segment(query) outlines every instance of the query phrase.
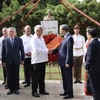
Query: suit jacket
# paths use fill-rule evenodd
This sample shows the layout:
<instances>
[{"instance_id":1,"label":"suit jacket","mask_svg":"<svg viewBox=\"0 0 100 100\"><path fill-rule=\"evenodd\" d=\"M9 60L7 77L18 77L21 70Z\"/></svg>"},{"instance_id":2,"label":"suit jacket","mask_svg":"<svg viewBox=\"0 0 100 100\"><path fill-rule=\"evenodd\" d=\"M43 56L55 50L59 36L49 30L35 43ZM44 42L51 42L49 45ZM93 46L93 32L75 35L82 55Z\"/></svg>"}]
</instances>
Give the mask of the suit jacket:
<instances>
[{"instance_id":1,"label":"suit jacket","mask_svg":"<svg viewBox=\"0 0 100 100\"><path fill-rule=\"evenodd\" d=\"M66 63L67 64L70 64L68 65L72 67L73 65L73 39L71 35L72 34L68 34L64 40L62 42L60 48L55 49L53 52L53 53L57 53L58 51L58 62L61 67L64 67Z\"/></svg>"},{"instance_id":2,"label":"suit jacket","mask_svg":"<svg viewBox=\"0 0 100 100\"><path fill-rule=\"evenodd\" d=\"M92 40L88 47L85 59L86 60L85 69L89 72L100 72L100 41L99 43L98 39L93 39L95 40Z\"/></svg>"},{"instance_id":3,"label":"suit jacket","mask_svg":"<svg viewBox=\"0 0 100 100\"><path fill-rule=\"evenodd\" d=\"M10 41L10 38L7 38L3 40L2 45L2 62L4 63L5 62L7 64L11 64L13 60L13 64L20 64L20 61L24 61L24 54L25 56L24 51L23 44L21 38L15 37L14 40L13 48Z\"/></svg>"}]
</instances>

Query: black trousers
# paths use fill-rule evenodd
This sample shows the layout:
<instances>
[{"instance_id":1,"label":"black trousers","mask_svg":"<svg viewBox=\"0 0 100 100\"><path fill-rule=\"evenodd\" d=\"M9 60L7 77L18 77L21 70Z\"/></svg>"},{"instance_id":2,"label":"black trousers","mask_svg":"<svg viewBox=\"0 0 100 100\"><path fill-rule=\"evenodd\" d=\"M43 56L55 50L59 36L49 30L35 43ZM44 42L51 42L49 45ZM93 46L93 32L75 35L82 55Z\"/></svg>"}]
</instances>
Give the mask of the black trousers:
<instances>
[{"instance_id":1,"label":"black trousers","mask_svg":"<svg viewBox=\"0 0 100 100\"><path fill-rule=\"evenodd\" d=\"M39 85L39 92L44 92L45 90L45 63L37 63L39 64L34 64L32 65L33 69L32 72L33 70L32 79L32 93L37 92L38 87Z\"/></svg>"},{"instance_id":2,"label":"black trousers","mask_svg":"<svg viewBox=\"0 0 100 100\"><path fill-rule=\"evenodd\" d=\"M9 90L14 91L19 89L19 64L17 65L12 62L12 64L7 64L7 68L8 76L8 86Z\"/></svg>"},{"instance_id":3,"label":"black trousers","mask_svg":"<svg viewBox=\"0 0 100 100\"><path fill-rule=\"evenodd\" d=\"M94 100L100 100L100 72L95 72L97 73L89 73L89 79L92 92Z\"/></svg>"},{"instance_id":4,"label":"black trousers","mask_svg":"<svg viewBox=\"0 0 100 100\"><path fill-rule=\"evenodd\" d=\"M6 82L7 76L7 68L4 68L2 65L3 69L3 72L4 82Z\"/></svg>"},{"instance_id":5,"label":"black trousers","mask_svg":"<svg viewBox=\"0 0 100 100\"><path fill-rule=\"evenodd\" d=\"M25 81L26 83L30 84L31 77L32 77L31 64L31 58L25 58L24 63L24 69Z\"/></svg>"},{"instance_id":6,"label":"black trousers","mask_svg":"<svg viewBox=\"0 0 100 100\"><path fill-rule=\"evenodd\" d=\"M64 93L66 94L73 95L73 83L72 79L73 81L72 76L72 67L66 68L64 65L62 68L61 66L61 71L63 84Z\"/></svg>"}]
</instances>

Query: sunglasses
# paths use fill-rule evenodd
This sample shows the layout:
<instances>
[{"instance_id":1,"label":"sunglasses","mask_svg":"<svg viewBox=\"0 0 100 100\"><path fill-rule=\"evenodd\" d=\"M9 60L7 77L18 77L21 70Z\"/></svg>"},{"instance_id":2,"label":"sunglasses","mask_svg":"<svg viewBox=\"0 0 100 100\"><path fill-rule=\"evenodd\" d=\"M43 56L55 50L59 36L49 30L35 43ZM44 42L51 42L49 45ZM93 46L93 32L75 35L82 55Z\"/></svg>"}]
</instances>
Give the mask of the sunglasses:
<instances>
[{"instance_id":1,"label":"sunglasses","mask_svg":"<svg viewBox=\"0 0 100 100\"><path fill-rule=\"evenodd\" d=\"M73 29L81 29L77 27L75 28Z\"/></svg>"}]
</instances>

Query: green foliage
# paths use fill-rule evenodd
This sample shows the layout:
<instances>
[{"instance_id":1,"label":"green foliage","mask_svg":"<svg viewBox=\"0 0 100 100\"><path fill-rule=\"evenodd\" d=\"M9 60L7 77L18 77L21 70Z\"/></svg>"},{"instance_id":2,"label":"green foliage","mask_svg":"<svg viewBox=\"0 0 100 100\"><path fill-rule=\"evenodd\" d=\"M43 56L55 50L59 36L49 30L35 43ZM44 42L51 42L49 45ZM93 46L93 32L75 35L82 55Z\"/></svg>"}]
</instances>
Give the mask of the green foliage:
<instances>
[{"instance_id":1,"label":"green foliage","mask_svg":"<svg viewBox=\"0 0 100 100\"><path fill-rule=\"evenodd\" d=\"M54 14L56 20L58 20L59 24L65 23L69 23L67 21L67 17L68 11L61 5L59 5L55 7Z\"/></svg>"},{"instance_id":2,"label":"green foliage","mask_svg":"<svg viewBox=\"0 0 100 100\"><path fill-rule=\"evenodd\" d=\"M66 0L70 3L73 4L79 1L80 0Z\"/></svg>"},{"instance_id":3,"label":"green foliage","mask_svg":"<svg viewBox=\"0 0 100 100\"><path fill-rule=\"evenodd\" d=\"M89 3L93 1L98 1L96 0L83 0L84 2Z\"/></svg>"},{"instance_id":4,"label":"green foliage","mask_svg":"<svg viewBox=\"0 0 100 100\"><path fill-rule=\"evenodd\" d=\"M58 20L59 25L64 23L69 25L71 29L71 32L73 32L73 25L78 22L81 26L82 27L81 30L84 35L85 35L85 28L89 25L96 25L93 22L86 18L82 15L67 5L65 6L69 8L68 9L66 9L66 8L57 2L57 0L41 0L39 4L29 15L26 19L24 19L25 15L29 12L34 5L34 3L33 3L13 17L6 22L1 26L0 27L0 32L2 27L6 26L8 27L13 26L17 29L18 35L21 35L22 33L22 29L25 25L29 24L32 28L32 32L35 25L40 24L40 21L43 20L44 16L48 15L47 14L46 11L49 9L51 9L52 13L56 20ZM82 2L77 1L79 0L66 0L75 6L77 8L83 12L97 21L100 22L100 2L98 2L95 0L85 0ZM18 10L25 6L23 4L30 2L30 0L3 0L6 1L2 3L3 9L2 7L2 12L0 12L0 22L10 16ZM10 2L10 5L8 5L8 1ZM69 9L70 9L70 11L68 10ZM0 1L1 3L1 0Z\"/></svg>"},{"instance_id":5,"label":"green foliage","mask_svg":"<svg viewBox=\"0 0 100 100\"><path fill-rule=\"evenodd\" d=\"M47 4L55 5L55 6L59 4L58 0L41 0L40 3L40 4L45 6L46 8Z\"/></svg>"}]
</instances>

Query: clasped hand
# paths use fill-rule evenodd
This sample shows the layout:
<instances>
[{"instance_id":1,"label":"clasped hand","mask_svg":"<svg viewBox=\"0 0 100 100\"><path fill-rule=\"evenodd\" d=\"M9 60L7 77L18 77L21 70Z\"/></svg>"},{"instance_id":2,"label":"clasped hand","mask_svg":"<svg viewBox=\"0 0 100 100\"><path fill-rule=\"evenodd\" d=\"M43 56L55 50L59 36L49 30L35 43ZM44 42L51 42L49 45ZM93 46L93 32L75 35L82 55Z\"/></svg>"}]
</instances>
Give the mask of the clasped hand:
<instances>
[{"instance_id":1,"label":"clasped hand","mask_svg":"<svg viewBox=\"0 0 100 100\"><path fill-rule=\"evenodd\" d=\"M52 54L53 53L53 49L48 49L48 54Z\"/></svg>"}]
</instances>

